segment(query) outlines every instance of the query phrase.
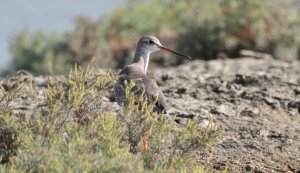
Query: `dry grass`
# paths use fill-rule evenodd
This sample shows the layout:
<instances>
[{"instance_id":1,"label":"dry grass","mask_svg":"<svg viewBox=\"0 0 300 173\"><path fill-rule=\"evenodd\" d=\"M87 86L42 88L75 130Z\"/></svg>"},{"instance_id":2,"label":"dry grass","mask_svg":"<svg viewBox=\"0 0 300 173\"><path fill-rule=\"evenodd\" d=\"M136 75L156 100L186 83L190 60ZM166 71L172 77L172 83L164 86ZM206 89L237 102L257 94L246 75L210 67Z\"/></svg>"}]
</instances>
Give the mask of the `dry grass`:
<instances>
[{"instance_id":1,"label":"dry grass","mask_svg":"<svg viewBox=\"0 0 300 173\"><path fill-rule=\"evenodd\" d=\"M127 92L129 105L122 115L118 116L113 112L104 112L100 109L102 92L114 84L117 76L111 73L98 73L88 65L86 68L76 67L70 71L67 81L63 83L50 78L48 86L43 92L46 98L46 105L34 108L31 114L14 113L14 108L11 103L21 95L25 88L31 90L26 94L34 100L36 95L33 89L31 77L24 80L20 75L9 77L5 80L8 86L0 85L0 157L1 163L0 172L128 172L210 172L199 165L195 164L193 156L193 151L203 149L211 144L218 135L217 130L213 127L204 128L199 126L196 117L184 126L180 126L173 121L168 120L162 115L150 113L154 104L149 103L141 96L138 103L133 101L134 95L129 91L133 84L129 82ZM142 136L148 136L148 150L144 152L141 151Z\"/></svg>"}]
</instances>

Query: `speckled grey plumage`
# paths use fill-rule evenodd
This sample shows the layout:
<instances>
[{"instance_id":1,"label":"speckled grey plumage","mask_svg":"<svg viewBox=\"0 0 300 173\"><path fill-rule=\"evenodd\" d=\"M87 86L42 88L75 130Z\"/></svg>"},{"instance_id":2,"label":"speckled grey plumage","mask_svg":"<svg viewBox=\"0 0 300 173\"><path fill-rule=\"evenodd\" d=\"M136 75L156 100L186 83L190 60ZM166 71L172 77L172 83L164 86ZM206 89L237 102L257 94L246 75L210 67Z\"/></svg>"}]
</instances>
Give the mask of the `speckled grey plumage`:
<instances>
[{"instance_id":1,"label":"speckled grey plumage","mask_svg":"<svg viewBox=\"0 0 300 173\"><path fill-rule=\"evenodd\" d=\"M163 93L158 86L154 80L149 77L138 68L134 65L128 65L120 72L120 76L117 83L114 87L114 91L116 100L119 105L124 105L125 102L126 104L127 99L125 93L125 81L134 80L135 80L135 87L133 87L131 91L139 95L144 91L148 101L150 102L154 101L157 96L157 101L154 108L153 112L163 112L168 110L166 99Z\"/></svg>"},{"instance_id":2,"label":"speckled grey plumage","mask_svg":"<svg viewBox=\"0 0 300 173\"><path fill-rule=\"evenodd\" d=\"M135 84L131 91L138 95L144 92L146 97L149 102L157 100L153 111L161 113L162 112L166 112L169 108L167 104L166 99L163 93L154 80L147 76L146 74L149 62L150 54L154 52L162 50L166 51L182 56L189 58L190 57L177 52L171 50L162 46L160 42L156 37L152 36L144 36L138 42L134 58L132 64L125 66L120 73L119 79L114 87L114 92L116 100L119 105L126 106L127 99L125 92L125 81L134 80Z\"/></svg>"}]
</instances>

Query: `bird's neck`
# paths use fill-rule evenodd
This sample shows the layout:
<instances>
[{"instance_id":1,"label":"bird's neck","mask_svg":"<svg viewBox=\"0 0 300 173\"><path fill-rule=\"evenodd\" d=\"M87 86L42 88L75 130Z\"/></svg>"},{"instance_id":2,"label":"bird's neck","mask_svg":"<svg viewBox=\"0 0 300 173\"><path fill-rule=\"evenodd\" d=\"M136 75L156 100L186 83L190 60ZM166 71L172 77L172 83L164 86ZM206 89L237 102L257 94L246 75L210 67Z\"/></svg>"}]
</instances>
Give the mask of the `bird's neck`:
<instances>
[{"instance_id":1,"label":"bird's neck","mask_svg":"<svg viewBox=\"0 0 300 173\"><path fill-rule=\"evenodd\" d=\"M134 58L133 63L138 64L141 69L143 69L144 73L146 74L147 69L148 67L150 54L149 51L142 50L137 48L137 50L136 50Z\"/></svg>"}]
</instances>

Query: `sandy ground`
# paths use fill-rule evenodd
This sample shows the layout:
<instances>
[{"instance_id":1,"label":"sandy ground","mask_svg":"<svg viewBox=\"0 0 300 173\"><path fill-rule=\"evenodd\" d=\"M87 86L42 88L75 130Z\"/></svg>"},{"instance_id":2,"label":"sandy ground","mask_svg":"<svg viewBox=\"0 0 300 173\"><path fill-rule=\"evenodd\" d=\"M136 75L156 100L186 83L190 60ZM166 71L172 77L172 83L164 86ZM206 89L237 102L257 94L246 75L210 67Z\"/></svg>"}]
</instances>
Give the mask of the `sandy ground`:
<instances>
[{"instance_id":1,"label":"sandy ground","mask_svg":"<svg viewBox=\"0 0 300 173\"><path fill-rule=\"evenodd\" d=\"M300 62L284 62L268 59L241 58L243 59L218 60L210 61L196 61L174 68L164 69L153 71L152 75L158 82L161 86L170 104L176 111L181 112L182 119L187 118L194 114L198 114L205 119L213 119L221 130L221 136L212 148L206 151L198 151L198 161L214 169L219 170L227 169L231 172L300 172Z\"/></svg>"},{"instance_id":2,"label":"sandy ground","mask_svg":"<svg viewBox=\"0 0 300 173\"><path fill-rule=\"evenodd\" d=\"M215 170L222 170L227 169L231 172L300 172L300 61L289 62L285 62L269 59L242 58L238 59L203 61L195 61L176 67L153 69L148 69L148 75L155 79L165 94L173 112L177 113L179 117L178 122L183 123L194 115L200 115L203 121L212 120L220 129L221 135L211 148L201 151L197 151L197 161ZM102 106L103 111L109 111L113 110L120 113L121 109L114 101L112 90L109 90L105 95ZM34 87L40 94L47 85L45 78L38 77L34 79ZM32 106L24 97L19 106L22 111L30 110Z\"/></svg>"}]
</instances>

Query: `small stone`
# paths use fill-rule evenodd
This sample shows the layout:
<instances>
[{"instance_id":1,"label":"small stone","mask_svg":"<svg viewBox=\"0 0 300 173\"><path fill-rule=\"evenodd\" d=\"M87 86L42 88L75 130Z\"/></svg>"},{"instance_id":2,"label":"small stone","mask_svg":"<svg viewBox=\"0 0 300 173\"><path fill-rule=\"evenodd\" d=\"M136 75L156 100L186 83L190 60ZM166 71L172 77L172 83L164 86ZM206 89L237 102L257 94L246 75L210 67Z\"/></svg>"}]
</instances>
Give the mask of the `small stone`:
<instances>
[{"instance_id":1,"label":"small stone","mask_svg":"<svg viewBox=\"0 0 300 173\"><path fill-rule=\"evenodd\" d=\"M217 86L213 88L213 91L217 93L225 93L229 90L224 86Z\"/></svg>"},{"instance_id":2,"label":"small stone","mask_svg":"<svg viewBox=\"0 0 300 173\"><path fill-rule=\"evenodd\" d=\"M206 81L205 77L199 75L197 79L199 83L205 83Z\"/></svg>"},{"instance_id":3,"label":"small stone","mask_svg":"<svg viewBox=\"0 0 300 173\"><path fill-rule=\"evenodd\" d=\"M288 108L298 108L300 104L300 103L299 103L295 101L292 101L288 102L288 106L287 104Z\"/></svg>"},{"instance_id":4,"label":"small stone","mask_svg":"<svg viewBox=\"0 0 300 173\"><path fill-rule=\"evenodd\" d=\"M278 100L271 97L265 97L264 99L267 104L271 106L273 107L271 108L280 108L280 102Z\"/></svg>"},{"instance_id":5,"label":"small stone","mask_svg":"<svg viewBox=\"0 0 300 173\"><path fill-rule=\"evenodd\" d=\"M161 76L161 80L164 82L166 82L168 80L172 80L173 78L173 77L167 74L165 74Z\"/></svg>"},{"instance_id":6,"label":"small stone","mask_svg":"<svg viewBox=\"0 0 300 173\"><path fill-rule=\"evenodd\" d=\"M255 96L254 94L249 92L243 91L240 95L241 98L249 100L253 100Z\"/></svg>"},{"instance_id":7,"label":"small stone","mask_svg":"<svg viewBox=\"0 0 300 173\"><path fill-rule=\"evenodd\" d=\"M250 76L246 75L236 74L234 82L238 84L240 84L244 86L251 85L255 85L260 83L260 81L258 77L254 76Z\"/></svg>"},{"instance_id":8,"label":"small stone","mask_svg":"<svg viewBox=\"0 0 300 173\"><path fill-rule=\"evenodd\" d=\"M286 138L286 135L284 135L281 133L271 130L269 133L270 134L266 137L271 138L277 138L275 139L282 138Z\"/></svg>"},{"instance_id":9,"label":"small stone","mask_svg":"<svg viewBox=\"0 0 300 173\"><path fill-rule=\"evenodd\" d=\"M185 88L178 88L177 93L180 94L185 94L187 89Z\"/></svg>"},{"instance_id":10,"label":"small stone","mask_svg":"<svg viewBox=\"0 0 300 173\"><path fill-rule=\"evenodd\" d=\"M200 121L198 122L201 127L206 128L210 125L214 126L215 124L214 123L209 121L210 120L204 119L200 119L202 120L198 120Z\"/></svg>"},{"instance_id":11,"label":"small stone","mask_svg":"<svg viewBox=\"0 0 300 173\"><path fill-rule=\"evenodd\" d=\"M242 116L245 116L254 117L259 115L260 111L258 108L245 108L241 113Z\"/></svg>"},{"instance_id":12,"label":"small stone","mask_svg":"<svg viewBox=\"0 0 300 173\"><path fill-rule=\"evenodd\" d=\"M251 171L251 166L250 165L246 165L245 168L246 171Z\"/></svg>"},{"instance_id":13,"label":"small stone","mask_svg":"<svg viewBox=\"0 0 300 173\"><path fill-rule=\"evenodd\" d=\"M294 89L294 93L297 95L299 95L300 93L300 87L298 87Z\"/></svg>"}]
</instances>

